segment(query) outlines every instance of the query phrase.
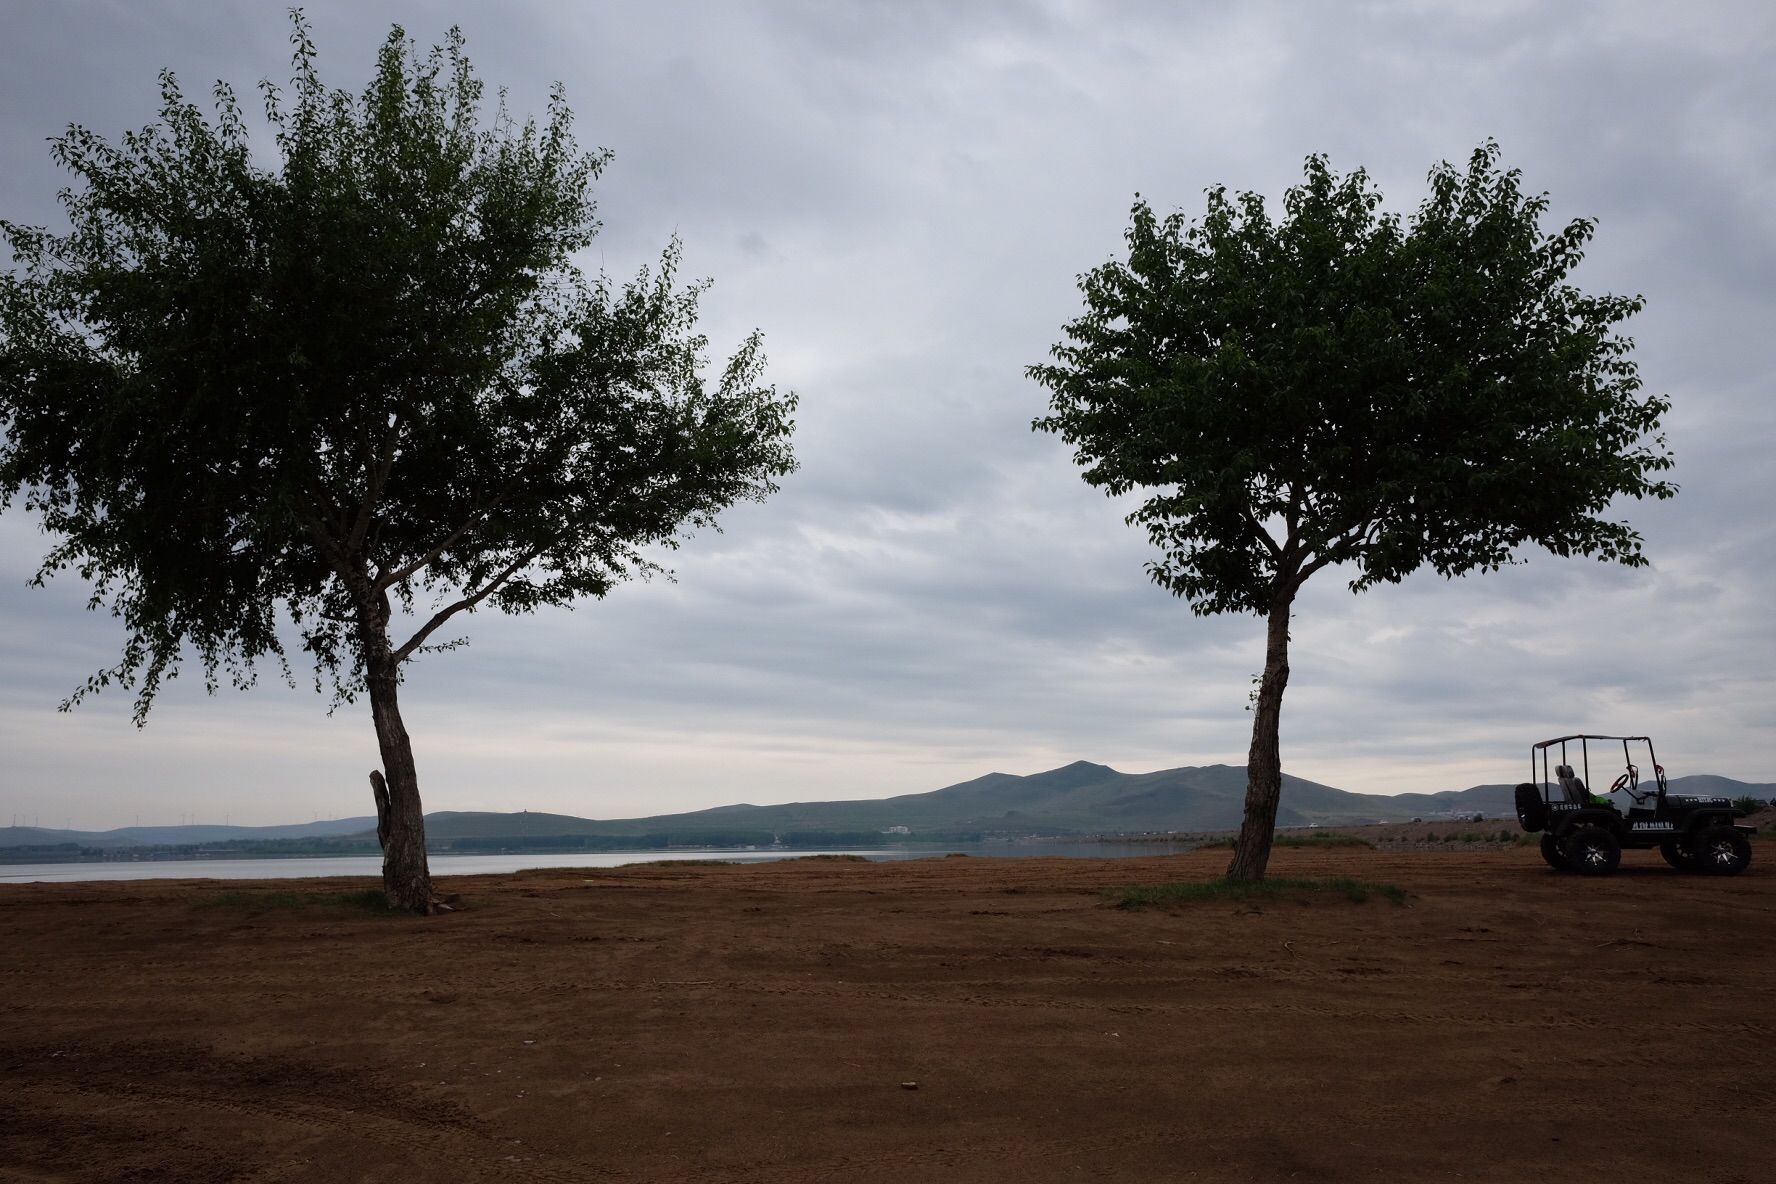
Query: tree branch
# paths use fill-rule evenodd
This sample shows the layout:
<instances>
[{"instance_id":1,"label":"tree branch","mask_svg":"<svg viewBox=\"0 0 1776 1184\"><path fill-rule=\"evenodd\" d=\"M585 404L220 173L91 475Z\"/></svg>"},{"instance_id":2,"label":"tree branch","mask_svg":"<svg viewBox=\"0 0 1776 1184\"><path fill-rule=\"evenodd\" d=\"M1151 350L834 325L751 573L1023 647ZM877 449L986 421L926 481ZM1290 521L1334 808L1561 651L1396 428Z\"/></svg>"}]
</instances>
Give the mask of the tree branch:
<instances>
[{"instance_id":1,"label":"tree branch","mask_svg":"<svg viewBox=\"0 0 1776 1184\"><path fill-rule=\"evenodd\" d=\"M397 452L401 422L400 416L396 413L373 463L366 465L366 490L350 532L348 546L355 552L362 547L372 521L372 514L390 475Z\"/></svg>"},{"instance_id":2,"label":"tree branch","mask_svg":"<svg viewBox=\"0 0 1776 1184\"><path fill-rule=\"evenodd\" d=\"M347 560L348 553L329 532L326 521L327 515L323 508L315 503L316 494L322 491L312 490L303 500L302 507L305 512L303 527L315 544L324 559L342 579L349 583L354 574Z\"/></svg>"},{"instance_id":3,"label":"tree branch","mask_svg":"<svg viewBox=\"0 0 1776 1184\"><path fill-rule=\"evenodd\" d=\"M468 519L428 552L396 571L377 576L375 584L378 589L390 588L407 580L434 561L482 521L488 513L499 506L515 487L515 483L499 491L488 501L474 510Z\"/></svg>"},{"instance_id":4,"label":"tree branch","mask_svg":"<svg viewBox=\"0 0 1776 1184\"><path fill-rule=\"evenodd\" d=\"M1347 558L1361 549L1358 544L1365 545L1374 541L1373 536L1379 529L1379 519L1370 519L1351 528L1316 549L1315 558L1300 571L1297 583L1302 582L1324 567Z\"/></svg>"},{"instance_id":5,"label":"tree branch","mask_svg":"<svg viewBox=\"0 0 1776 1184\"><path fill-rule=\"evenodd\" d=\"M456 613L476 606L518 572L535 561L545 549L539 547L526 552L496 575L478 590L440 609L393 654L396 663L404 662L423 644L426 639Z\"/></svg>"},{"instance_id":6,"label":"tree branch","mask_svg":"<svg viewBox=\"0 0 1776 1184\"><path fill-rule=\"evenodd\" d=\"M1241 507L1241 513L1273 559L1280 560L1282 556L1282 549L1249 507Z\"/></svg>"}]
</instances>

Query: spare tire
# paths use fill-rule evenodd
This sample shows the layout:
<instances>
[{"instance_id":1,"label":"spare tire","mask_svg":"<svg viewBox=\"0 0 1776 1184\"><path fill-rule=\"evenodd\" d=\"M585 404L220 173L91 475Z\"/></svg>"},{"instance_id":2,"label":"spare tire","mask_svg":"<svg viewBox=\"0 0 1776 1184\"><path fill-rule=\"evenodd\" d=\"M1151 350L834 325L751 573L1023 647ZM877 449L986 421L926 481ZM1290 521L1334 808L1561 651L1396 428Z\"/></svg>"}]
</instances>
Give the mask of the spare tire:
<instances>
[{"instance_id":1,"label":"spare tire","mask_svg":"<svg viewBox=\"0 0 1776 1184\"><path fill-rule=\"evenodd\" d=\"M1538 787L1532 783L1520 783L1515 790L1515 804L1517 816L1523 830L1532 833L1540 831L1545 827L1547 819L1547 810Z\"/></svg>"}]
</instances>

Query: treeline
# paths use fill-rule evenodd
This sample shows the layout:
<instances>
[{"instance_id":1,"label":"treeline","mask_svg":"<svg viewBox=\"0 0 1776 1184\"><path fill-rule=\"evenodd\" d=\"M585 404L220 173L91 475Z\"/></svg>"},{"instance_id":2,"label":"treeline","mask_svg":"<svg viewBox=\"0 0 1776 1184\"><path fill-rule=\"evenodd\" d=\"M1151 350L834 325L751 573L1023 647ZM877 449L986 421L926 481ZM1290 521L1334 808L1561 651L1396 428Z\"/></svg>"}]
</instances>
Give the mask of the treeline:
<instances>
[{"instance_id":1,"label":"treeline","mask_svg":"<svg viewBox=\"0 0 1776 1184\"><path fill-rule=\"evenodd\" d=\"M890 836L874 831L808 830L784 832L737 829L645 833L640 835L578 834L515 836L473 836L433 839L427 846L432 854L556 853L663 850L673 848L877 848L899 843L976 844L984 838L980 831L962 831ZM0 847L0 863L123 862L233 858L282 858L377 855L381 852L373 834L336 837L234 840L192 844L165 844L118 847L93 847L71 842Z\"/></svg>"},{"instance_id":2,"label":"treeline","mask_svg":"<svg viewBox=\"0 0 1776 1184\"><path fill-rule=\"evenodd\" d=\"M300 857L305 856L379 854L380 848L373 832L363 834L334 837L303 837L279 839L230 840L218 843L194 844L186 849L219 850L250 857Z\"/></svg>"},{"instance_id":3,"label":"treeline","mask_svg":"<svg viewBox=\"0 0 1776 1184\"><path fill-rule=\"evenodd\" d=\"M955 832L890 836L874 831L807 830L783 832L734 829L660 832L631 835L589 834L565 834L526 836L474 836L431 841L428 846L433 853L483 853L541 851L557 852L653 850L690 847L832 847L884 847L896 842L974 843L982 840L981 832Z\"/></svg>"},{"instance_id":4,"label":"treeline","mask_svg":"<svg viewBox=\"0 0 1776 1184\"><path fill-rule=\"evenodd\" d=\"M96 847L71 842L0 847L0 864L71 862L128 862L230 858L274 858L371 855L381 852L374 835L328 838L308 838L229 840L190 844L150 844Z\"/></svg>"},{"instance_id":5,"label":"treeline","mask_svg":"<svg viewBox=\"0 0 1776 1184\"><path fill-rule=\"evenodd\" d=\"M84 847L72 841L55 844L37 844L0 847L0 863L47 862L74 862L104 853L103 849Z\"/></svg>"}]
</instances>

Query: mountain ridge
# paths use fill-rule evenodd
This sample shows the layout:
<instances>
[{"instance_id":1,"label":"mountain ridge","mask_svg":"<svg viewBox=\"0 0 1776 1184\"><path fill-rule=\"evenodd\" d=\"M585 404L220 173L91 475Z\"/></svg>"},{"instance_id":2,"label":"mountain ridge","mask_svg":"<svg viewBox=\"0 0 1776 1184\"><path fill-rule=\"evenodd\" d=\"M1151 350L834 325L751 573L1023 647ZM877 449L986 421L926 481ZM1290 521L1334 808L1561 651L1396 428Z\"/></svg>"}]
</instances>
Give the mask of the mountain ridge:
<instances>
[{"instance_id":1,"label":"mountain ridge","mask_svg":"<svg viewBox=\"0 0 1776 1184\"><path fill-rule=\"evenodd\" d=\"M813 801L761 805L742 803L643 818L602 820L540 812L440 811L427 815L428 838L439 839L593 835L613 837L710 832L881 832L904 825L914 839L922 833L1062 834L1222 830L1237 827L1243 814L1246 768L1221 763L1131 774L1083 760L1028 776L994 772L935 790L853 801ZM1512 815L1512 785L1488 784L1460 790L1384 795L1355 793L1285 774L1279 826L1344 825L1408 820L1427 815ZM0 847L74 843L111 848L276 839L337 838L374 833L374 817L358 817L280 826L129 827L97 832L25 827L0 828ZM1695 774L1670 781L1675 791L1728 796L1776 796L1776 784L1743 782L1713 774Z\"/></svg>"}]
</instances>

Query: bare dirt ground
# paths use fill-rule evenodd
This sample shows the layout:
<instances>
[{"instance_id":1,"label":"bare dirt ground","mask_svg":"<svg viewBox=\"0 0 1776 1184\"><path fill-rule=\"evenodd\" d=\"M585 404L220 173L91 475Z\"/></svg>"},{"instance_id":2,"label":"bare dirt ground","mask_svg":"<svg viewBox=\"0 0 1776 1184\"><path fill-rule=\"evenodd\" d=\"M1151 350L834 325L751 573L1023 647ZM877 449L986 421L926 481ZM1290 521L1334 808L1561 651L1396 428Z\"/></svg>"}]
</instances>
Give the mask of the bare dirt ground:
<instances>
[{"instance_id":1,"label":"bare dirt ground","mask_svg":"<svg viewBox=\"0 0 1776 1184\"><path fill-rule=\"evenodd\" d=\"M0 1178L9 1181L618 1181L629 1182L1464 1181L1759 1182L1776 1179L1776 871L1765 861L1734 880L1676 875L1649 852L1629 852L1617 877L1589 881L1546 871L1533 850L1401 852L1279 850L1274 875L1356 876L1409 888L1408 905L1334 898L1131 912L1106 906L1104 886L1213 877L1227 852L1113 861L956 858L881 864L825 862L526 873L442 881L469 909L433 919L385 918L326 905L260 909L215 898L234 892L350 892L364 881L128 882L0 887Z\"/></svg>"}]
</instances>

